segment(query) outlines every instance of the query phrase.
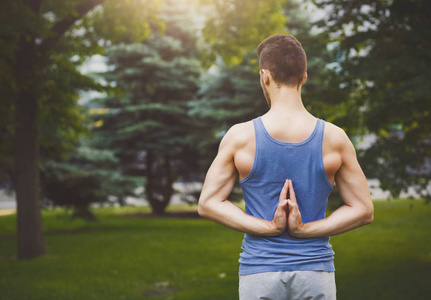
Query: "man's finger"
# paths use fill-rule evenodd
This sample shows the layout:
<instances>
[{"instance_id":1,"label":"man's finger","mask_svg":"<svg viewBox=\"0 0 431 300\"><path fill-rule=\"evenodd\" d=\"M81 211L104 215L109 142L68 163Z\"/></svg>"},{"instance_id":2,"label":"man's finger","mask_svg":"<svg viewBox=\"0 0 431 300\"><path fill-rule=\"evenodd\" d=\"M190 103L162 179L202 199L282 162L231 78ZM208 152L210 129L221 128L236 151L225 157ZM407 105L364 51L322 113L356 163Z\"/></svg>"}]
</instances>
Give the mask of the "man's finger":
<instances>
[{"instance_id":1,"label":"man's finger","mask_svg":"<svg viewBox=\"0 0 431 300\"><path fill-rule=\"evenodd\" d=\"M280 202L286 199L287 197L288 190L289 188L289 184L288 180L286 180L283 187L281 192L280 195L279 202Z\"/></svg>"},{"instance_id":2,"label":"man's finger","mask_svg":"<svg viewBox=\"0 0 431 300\"><path fill-rule=\"evenodd\" d=\"M287 208L288 204L288 201L289 200L285 199L279 202L280 209L281 208L285 210Z\"/></svg>"},{"instance_id":3,"label":"man's finger","mask_svg":"<svg viewBox=\"0 0 431 300\"><path fill-rule=\"evenodd\" d=\"M290 210L296 208L297 206L296 202L292 201L291 199L287 199L287 205L288 205Z\"/></svg>"},{"instance_id":4,"label":"man's finger","mask_svg":"<svg viewBox=\"0 0 431 300\"><path fill-rule=\"evenodd\" d=\"M292 181L290 179L288 183L289 195L289 199L290 199L294 202L296 203L297 202L296 197L294 190Z\"/></svg>"}]
</instances>

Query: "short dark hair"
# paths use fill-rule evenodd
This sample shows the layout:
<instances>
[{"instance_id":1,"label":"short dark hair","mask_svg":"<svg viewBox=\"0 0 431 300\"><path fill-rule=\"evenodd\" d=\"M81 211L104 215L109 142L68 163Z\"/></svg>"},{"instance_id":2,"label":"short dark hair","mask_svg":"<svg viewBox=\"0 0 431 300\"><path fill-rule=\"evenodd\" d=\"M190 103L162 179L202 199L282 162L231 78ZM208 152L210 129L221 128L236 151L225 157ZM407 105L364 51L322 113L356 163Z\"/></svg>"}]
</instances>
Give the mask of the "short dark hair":
<instances>
[{"instance_id":1,"label":"short dark hair","mask_svg":"<svg viewBox=\"0 0 431 300\"><path fill-rule=\"evenodd\" d=\"M288 34L276 34L270 36L261 42L257 48L257 54L259 61L260 69L268 69L274 80L277 84L282 85L297 87L302 83L304 75L307 70L307 65L306 54L300 42L294 37Z\"/></svg>"}]
</instances>

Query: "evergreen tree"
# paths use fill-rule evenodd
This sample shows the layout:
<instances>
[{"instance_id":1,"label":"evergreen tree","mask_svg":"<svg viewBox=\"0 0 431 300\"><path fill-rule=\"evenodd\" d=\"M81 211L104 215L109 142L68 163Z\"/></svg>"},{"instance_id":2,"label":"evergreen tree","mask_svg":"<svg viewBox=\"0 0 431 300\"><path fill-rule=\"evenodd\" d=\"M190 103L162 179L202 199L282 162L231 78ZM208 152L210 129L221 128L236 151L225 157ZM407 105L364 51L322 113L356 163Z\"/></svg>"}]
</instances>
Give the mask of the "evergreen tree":
<instances>
[{"instance_id":1,"label":"evergreen tree","mask_svg":"<svg viewBox=\"0 0 431 300\"><path fill-rule=\"evenodd\" d=\"M94 149L88 139L81 139L79 146L68 153L67 159L48 160L41 165L41 190L47 205L70 207L74 210L72 218L81 218L90 221L97 220L90 209L91 204L96 203L105 203L109 201L115 201L123 205L126 197L131 196L136 196L134 191L142 183L142 178L123 176L119 170L119 161L111 151Z\"/></svg>"},{"instance_id":2,"label":"evergreen tree","mask_svg":"<svg viewBox=\"0 0 431 300\"><path fill-rule=\"evenodd\" d=\"M113 150L122 163L124 174L146 176L145 194L155 214L163 214L174 192L173 183L181 176L180 171L184 168L189 170L196 156L195 145L198 137L192 134L195 126L188 113L188 102L194 98L198 87L201 69L197 47L197 32L187 12L187 7L181 6L172 1L168 1L164 12L160 17L166 21L166 30L163 35L155 34L141 44L123 44L111 47L107 51L108 64L113 68L105 75L105 79L122 91L95 101L100 106L108 109L106 114L98 115L103 124L94 130L100 147Z\"/></svg>"}]
</instances>

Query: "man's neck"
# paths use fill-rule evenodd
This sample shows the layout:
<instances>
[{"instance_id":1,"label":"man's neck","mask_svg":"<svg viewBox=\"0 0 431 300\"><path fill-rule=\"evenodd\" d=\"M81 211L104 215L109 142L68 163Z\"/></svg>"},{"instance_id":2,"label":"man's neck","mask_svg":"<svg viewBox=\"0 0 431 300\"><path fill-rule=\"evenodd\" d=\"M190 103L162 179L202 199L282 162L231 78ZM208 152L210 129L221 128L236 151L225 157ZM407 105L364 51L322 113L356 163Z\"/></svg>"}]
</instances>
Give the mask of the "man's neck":
<instances>
[{"instance_id":1,"label":"man's neck","mask_svg":"<svg viewBox=\"0 0 431 300\"><path fill-rule=\"evenodd\" d=\"M270 94L271 100L271 106L268 114L275 117L279 116L290 117L302 115L306 114L309 115L308 111L306 109L303 104L301 96L301 89L286 87L282 86L282 87L271 90Z\"/></svg>"}]
</instances>

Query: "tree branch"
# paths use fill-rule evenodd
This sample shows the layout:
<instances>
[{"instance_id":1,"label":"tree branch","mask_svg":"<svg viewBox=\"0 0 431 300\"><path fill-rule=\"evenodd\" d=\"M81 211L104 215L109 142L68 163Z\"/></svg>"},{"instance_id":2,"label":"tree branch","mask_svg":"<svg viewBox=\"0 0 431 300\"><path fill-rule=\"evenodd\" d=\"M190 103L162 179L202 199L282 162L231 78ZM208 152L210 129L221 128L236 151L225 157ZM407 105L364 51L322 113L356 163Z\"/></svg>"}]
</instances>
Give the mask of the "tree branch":
<instances>
[{"instance_id":1,"label":"tree branch","mask_svg":"<svg viewBox=\"0 0 431 300\"><path fill-rule=\"evenodd\" d=\"M59 21L53 25L50 36L40 45L40 49L43 54L54 48L60 39L71 26L78 20L84 17L90 10L106 1L107 0L88 0L76 6L76 14L71 15Z\"/></svg>"}]
</instances>

